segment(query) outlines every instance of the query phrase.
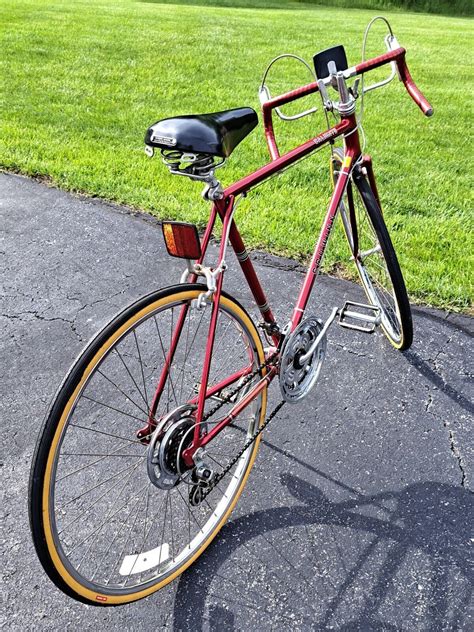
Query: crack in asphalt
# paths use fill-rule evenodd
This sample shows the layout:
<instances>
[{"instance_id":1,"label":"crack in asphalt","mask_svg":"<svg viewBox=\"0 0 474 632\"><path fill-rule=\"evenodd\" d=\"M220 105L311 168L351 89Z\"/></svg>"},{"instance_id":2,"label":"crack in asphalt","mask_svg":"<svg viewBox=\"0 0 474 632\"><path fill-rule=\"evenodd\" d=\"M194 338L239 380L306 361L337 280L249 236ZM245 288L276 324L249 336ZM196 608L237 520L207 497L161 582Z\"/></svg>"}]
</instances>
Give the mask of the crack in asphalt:
<instances>
[{"instance_id":1,"label":"crack in asphalt","mask_svg":"<svg viewBox=\"0 0 474 632\"><path fill-rule=\"evenodd\" d=\"M449 428L449 422L443 421L444 427L448 430L449 436L450 445L450 449L453 455L456 459L458 463L459 468L461 472L461 486L465 488L466 476L463 459L458 447L455 442L454 432Z\"/></svg>"},{"instance_id":2,"label":"crack in asphalt","mask_svg":"<svg viewBox=\"0 0 474 632\"><path fill-rule=\"evenodd\" d=\"M425 405L425 411L430 414L430 410L433 404L433 400L434 401L430 391L428 395L428 397L427 401Z\"/></svg>"},{"instance_id":3,"label":"crack in asphalt","mask_svg":"<svg viewBox=\"0 0 474 632\"><path fill-rule=\"evenodd\" d=\"M358 352L351 349L345 345L344 344L333 341L329 341L329 344L333 345L345 351L350 354L355 355L359 357L367 358L371 357L370 355Z\"/></svg>"},{"instance_id":4,"label":"crack in asphalt","mask_svg":"<svg viewBox=\"0 0 474 632\"><path fill-rule=\"evenodd\" d=\"M441 422L444 428L448 431L449 443L449 448L452 456L456 459L461 475L460 485L464 488L466 487L466 473L464 463L464 458L459 447L456 443L454 433L449 426L449 422L443 419L437 414L432 409L434 403L434 399L432 393L433 389L429 389L428 396L425 405L425 410L437 423Z\"/></svg>"},{"instance_id":5,"label":"crack in asphalt","mask_svg":"<svg viewBox=\"0 0 474 632\"><path fill-rule=\"evenodd\" d=\"M441 368L438 364L438 359L441 355L445 355L444 350L442 347L441 349L439 349L434 357L430 359L433 364L435 370L440 377L445 381ZM450 335L447 340L445 344L445 346L446 346L450 345L454 337L454 335Z\"/></svg>"},{"instance_id":6,"label":"crack in asphalt","mask_svg":"<svg viewBox=\"0 0 474 632\"><path fill-rule=\"evenodd\" d=\"M25 319L21 315L30 315L39 320L49 322L58 321L63 322L68 324L74 334L80 342L84 341L83 339L77 330L75 323L75 319L73 320L68 319L61 317L53 317L49 318L41 314L36 310L24 310L26 311L21 311L16 314L12 314L2 313L1 316L7 319L12 320L19 320L25 323Z\"/></svg>"},{"instance_id":7,"label":"crack in asphalt","mask_svg":"<svg viewBox=\"0 0 474 632\"><path fill-rule=\"evenodd\" d=\"M432 394L434 390L438 390L437 388L429 389L427 400L425 403L425 411L433 417L437 422L442 421L444 428L448 431L449 441L449 448L452 455L456 460L461 474L461 480L460 485L464 488L466 485L466 474L463 454L456 442L454 433L449 426L449 422L441 419L441 417L432 410L434 399ZM447 382L442 372L442 368L439 364L438 360L442 355L446 355L445 348L451 344L454 338L455 334L451 334L447 339L443 348L439 349L432 358L428 358L428 362L432 364L434 373L439 379L441 383L441 391L449 395L452 388ZM458 401L465 398L458 393L453 393ZM448 314L446 318L450 315Z\"/></svg>"},{"instance_id":8,"label":"crack in asphalt","mask_svg":"<svg viewBox=\"0 0 474 632\"><path fill-rule=\"evenodd\" d=\"M120 295L122 295L129 289L127 285L122 290L118 291L111 295L104 298L97 299L89 303L83 304L80 298L72 297L66 295L65 299L69 301L77 301L82 305L77 311L73 319L70 319L58 316L54 317L47 317L38 310L24 310L20 311L15 314L11 314L3 312L0 315L1 316L9 320L19 320L26 323L26 319L21 317L27 315L41 321L51 322L58 321L68 324L79 342L84 342L84 339L78 331L76 322L78 317L81 312L100 303L107 302ZM34 297L23 292L18 291L23 297L34 300Z\"/></svg>"}]
</instances>

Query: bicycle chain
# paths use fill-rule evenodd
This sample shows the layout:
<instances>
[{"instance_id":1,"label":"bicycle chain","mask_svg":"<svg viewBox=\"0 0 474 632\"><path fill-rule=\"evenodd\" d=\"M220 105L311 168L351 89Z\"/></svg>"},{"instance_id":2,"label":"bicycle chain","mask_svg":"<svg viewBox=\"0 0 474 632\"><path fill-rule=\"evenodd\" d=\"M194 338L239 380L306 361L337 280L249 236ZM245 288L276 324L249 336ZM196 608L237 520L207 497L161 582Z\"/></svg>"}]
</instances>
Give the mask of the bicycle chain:
<instances>
[{"instance_id":1,"label":"bicycle chain","mask_svg":"<svg viewBox=\"0 0 474 632\"><path fill-rule=\"evenodd\" d=\"M205 422L208 419L217 412L220 408L226 404L231 402L232 398L241 391L243 387L251 381L254 377L260 373L262 369L267 368L271 366L278 355L278 352L276 352L263 362L251 373L242 381L242 383L235 388L214 407L207 414L203 415L201 423Z\"/></svg>"},{"instance_id":2,"label":"bicycle chain","mask_svg":"<svg viewBox=\"0 0 474 632\"><path fill-rule=\"evenodd\" d=\"M246 442L241 450L215 478L209 485L205 487L201 494L201 501L205 499L210 493L226 475L238 461L245 452L255 441L276 415L285 403L285 400L281 400L273 410L262 425Z\"/></svg>"},{"instance_id":3,"label":"bicycle chain","mask_svg":"<svg viewBox=\"0 0 474 632\"><path fill-rule=\"evenodd\" d=\"M272 411L265 421L253 434L246 442L242 448L219 474L217 474L213 481L203 488L200 495L200 503L204 500L239 460L245 452L255 441L258 437L273 419L286 402L282 399ZM278 355L276 351L270 358L259 365L252 373L248 375L238 387L234 389L220 402L203 417L202 422L206 421L210 417L218 410L227 403L247 384L264 368L269 368L274 362Z\"/></svg>"}]
</instances>

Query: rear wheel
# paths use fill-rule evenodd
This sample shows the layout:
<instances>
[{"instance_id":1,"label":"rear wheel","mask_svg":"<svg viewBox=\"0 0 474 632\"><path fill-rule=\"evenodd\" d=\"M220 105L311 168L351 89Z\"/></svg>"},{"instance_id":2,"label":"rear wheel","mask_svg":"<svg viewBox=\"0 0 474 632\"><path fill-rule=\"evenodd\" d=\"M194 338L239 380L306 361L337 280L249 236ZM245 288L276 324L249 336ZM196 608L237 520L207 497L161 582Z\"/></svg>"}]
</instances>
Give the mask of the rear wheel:
<instances>
[{"instance_id":1,"label":"rear wheel","mask_svg":"<svg viewBox=\"0 0 474 632\"><path fill-rule=\"evenodd\" d=\"M98 334L78 359L60 389L39 438L31 471L29 505L34 545L45 570L56 585L73 598L97 605L123 604L150 595L180 574L203 552L225 522L241 494L258 450L258 439L246 449L227 474L202 502L192 502L197 482L180 457L192 439L195 424L192 400L197 396L212 306L199 307L196 300L203 291L202 285L182 285L152 293L126 309ZM245 310L232 297L222 294L208 387L230 380L206 402L205 412L210 413L239 382L235 374L254 371L256 376L235 396L207 419L202 431L211 429L263 373L256 371L265 355L256 328ZM206 461L218 474L242 449L245 443L264 421L266 390L206 446ZM143 428L149 418L152 401L180 314L184 314L181 334L154 417L158 432L143 440Z\"/></svg>"},{"instance_id":2,"label":"rear wheel","mask_svg":"<svg viewBox=\"0 0 474 632\"><path fill-rule=\"evenodd\" d=\"M340 205L340 210L345 232L362 285L370 303L380 309L381 326L387 338L396 349L405 350L411 346L413 338L413 329L411 311L404 281L393 245L375 196L366 177L360 171L353 174ZM337 148L332 157L333 177L336 180L343 161L343 152ZM351 213L357 225L357 233L355 236L352 228Z\"/></svg>"}]
</instances>

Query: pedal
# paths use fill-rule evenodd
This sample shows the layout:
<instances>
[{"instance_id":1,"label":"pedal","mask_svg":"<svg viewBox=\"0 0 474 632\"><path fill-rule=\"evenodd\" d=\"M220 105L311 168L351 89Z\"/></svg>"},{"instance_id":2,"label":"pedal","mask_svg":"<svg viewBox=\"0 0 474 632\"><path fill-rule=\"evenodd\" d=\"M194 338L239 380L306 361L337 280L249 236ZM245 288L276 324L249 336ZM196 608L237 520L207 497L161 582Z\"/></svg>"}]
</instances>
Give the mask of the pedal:
<instances>
[{"instance_id":1,"label":"pedal","mask_svg":"<svg viewBox=\"0 0 474 632\"><path fill-rule=\"evenodd\" d=\"M343 327L367 333L373 333L379 324L381 319L380 314L380 308L372 305L358 303L347 300L342 309L340 310L338 323Z\"/></svg>"}]
</instances>

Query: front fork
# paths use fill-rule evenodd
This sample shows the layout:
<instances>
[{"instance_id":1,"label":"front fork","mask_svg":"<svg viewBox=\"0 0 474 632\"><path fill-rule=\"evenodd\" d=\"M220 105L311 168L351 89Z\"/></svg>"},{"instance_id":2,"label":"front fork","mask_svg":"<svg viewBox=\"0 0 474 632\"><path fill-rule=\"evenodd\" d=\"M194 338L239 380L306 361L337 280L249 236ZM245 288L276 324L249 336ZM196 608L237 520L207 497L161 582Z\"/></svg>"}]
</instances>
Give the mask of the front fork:
<instances>
[{"instance_id":1,"label":"front fork","mask_svg":"<svg viewBox=\"0 0 474 632\"><path fill-rule=\"evenodd\" d=\"M341 212L341 217L344 224L348 224L346 227L346 233L348 237L353 257L357 259L359 251L359 244L357 220L355 212L353 186L355 186L354 180L361 175L366 176L373 192L380 210L381 210L381 205L374 172L373 169L372 157L366 153L361 159L359 164L354 168L354 176L349 182L346 190L347 194L348 210L348 216ZM349 240L349 234L351 237Z\"/></svg>"},{"instance_id":2,"label":"front fork","mask_svg":"<svg viewBox=\"0 0 474 632\"><path fill-rule=\"evenodd\" d=\"M368 178L370 186L373 192L380 210L382 213L382 209L380 200L376 181L375 176L373 169L372 157L366 153L362 159L361 168L366 170L366 174Z\"/></svg>"}]
</instances>

